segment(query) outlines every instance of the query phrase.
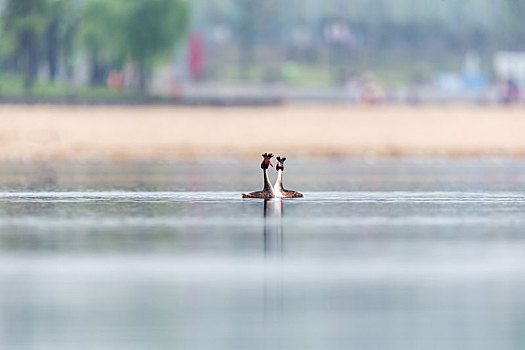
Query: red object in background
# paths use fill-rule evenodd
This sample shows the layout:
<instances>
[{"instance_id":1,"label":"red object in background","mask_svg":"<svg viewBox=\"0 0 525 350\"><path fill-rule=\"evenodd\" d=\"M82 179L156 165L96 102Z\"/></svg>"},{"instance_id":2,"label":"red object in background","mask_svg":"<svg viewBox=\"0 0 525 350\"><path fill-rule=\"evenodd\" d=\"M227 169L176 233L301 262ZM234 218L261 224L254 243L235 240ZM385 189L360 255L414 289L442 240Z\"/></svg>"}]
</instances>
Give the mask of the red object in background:
<instances>
[{"instance_id":1,"label":"red object in background","mask_svg":"<svg viewBox=\"0 0 525 350\"><path fill-rule=\"evenodd\" d=\"M189 36L189 43L188 60L188 64L189 70L192 80L199 80L203 70L204 64L204 46L201 34L193 33Z\"/></svg>"},{"instance_id":2,"label":"red object in background","mask_svg":"<svg viewBox=\"0 0 525 350\"><path fill-rule=\"evenodd\" d=\"M107 80L107 85L110 89L115 90L119 90L123 85L124 78L122 72L113 70L109 74Z\"/></svg>"}]
</instances>

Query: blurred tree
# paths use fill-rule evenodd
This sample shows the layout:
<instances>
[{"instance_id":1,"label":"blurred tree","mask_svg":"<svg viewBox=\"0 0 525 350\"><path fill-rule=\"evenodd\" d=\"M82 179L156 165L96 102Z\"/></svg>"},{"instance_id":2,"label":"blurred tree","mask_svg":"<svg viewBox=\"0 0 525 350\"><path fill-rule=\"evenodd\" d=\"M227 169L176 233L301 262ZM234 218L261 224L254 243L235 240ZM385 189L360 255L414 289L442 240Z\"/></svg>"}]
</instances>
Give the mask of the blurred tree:
<instances>
[{"instance_id":1,"label":"blurred tree","mask_svg":"<svg viewBox=\"0 0 525 350\"><path fill-rule=\"evenodd\" d=\"M279 2L274 0L236 0L239 16L237 28L239 40L240 67L241 79L248 79L248 74L254 63L254 55L255 45L263 32L271 33L267 36L276 38L280 40L280 33L277 34L271 30L278 27Z\"/></svg>"},{"instance_id":2,"label":"blurred tree","mask_svg":"<svg viewBox=\"0 0 525 350\"><path fill-rule=\"evenodd\" d=\"M47 24L45 34L46 56L49 72L50 81L54 82L58 71L58 64L61 48L61 44L66 44L66 40L70 33L63 29L71 30L73 28L64 28L66 24L66 20L68 17L72 17L71 8L71 0L56 0L49 3L47 10Z\"/></svg>"},{"instance_id":3,"label":"blurred tree","mask_svg":"<svg viewBox=\"0 0 525 350\"><path fill-rule=\"evenodd\" d=\"M41 39L46 27L46 10L47 0L7 0L3 14L6 33L11 41L17 56L21 57L24 75L24 86L26 93L30 92L34 83L38 70L40 45Z\"/></svg>"},{"instance_id":4,"label":"blurred tree","mask_svg":"<svg viewBox=\"0 0 525 350\"><path fill-rule=\"evenodd\" d=\"M258 13L257 8L258 0L237 0L238 7L240 14L238 25L239 37L240 71L242 79L247 79L248 72L253 63L253 54L255 42L256 22L256 17Z\"/></svg>"},{"instance_id":5,"label":"blurred tree","mask_svg":"<svg viewBox=\"0 0 525 350\"><path fill-rule=\"evenodd\" d=\"M73 60L75 49L75 44L78 32L80 22L78 12L74 7L72 7L65 18L64 22L62 26L62 35L61 33L62 42L60 48L60 54L63 58L63 62L65 70L66 77L69 82L72 80L74 72L74 64Z\"/></svg>"},{"instance_id":6,"label":"blurred tree","mask_svg":"<svg viewBox=\"0 0 525 350\"><path fill-rule=\"evenodd\" d=\"M184 0L135 0L128 1L129 7L129 14L124 25L127 51L130 59L135 64L139 74L139 88L142 93L146 91L151 70L156 59L168 53L174 48L175 44L183 38L188 26L189 20L189 8L187 4Z\"/></svg>"},{"instance_id":7,"label":"blurred tree","mask_svg":"<svg viewBox=\"0 0 525 350\"><path fill-rule=\"evenodd\" d=\"M525 16L525 0L505 0L506 9L507 15L507 25L505 26L507 30L505 34L508 43L507 44L510 48L518 50L525 50L525 26L523 23Z\"/></svg>"},{"instance_id":8,"label":"blurred tree","mask_svg":"<svg viewBox=\"0 0 525 350\"><path fill-rule=\"evenodd\" d=\"M122 43L124 35L123 30L124 18L126 15L124 1L91 0L84 4L81 14L80 29L79 27L81 41L87 50L90 68L90 81L91 85L104 85L110 61L115 61L122 57L123 48Z\"/></svg>"}]
</instances>

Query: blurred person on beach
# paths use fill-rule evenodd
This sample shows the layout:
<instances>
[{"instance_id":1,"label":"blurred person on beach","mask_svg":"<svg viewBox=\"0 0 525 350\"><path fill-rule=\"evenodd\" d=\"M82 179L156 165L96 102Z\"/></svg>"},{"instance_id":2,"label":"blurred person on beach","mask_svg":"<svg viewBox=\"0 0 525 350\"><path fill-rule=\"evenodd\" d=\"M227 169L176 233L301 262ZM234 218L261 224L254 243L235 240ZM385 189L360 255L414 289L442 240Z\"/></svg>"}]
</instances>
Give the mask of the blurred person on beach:
<instances>
[{"instance_id":1,"label":"blurred person on beach","mask_svg":"<svg viewBox=\"0 0 525 350\"><path fill-rule=\"evenodd\" d=\"M520 99L520 94L521 96L520 90L517 84L514 79L510 78L505 83L503 87L502 96L502 100L503 104L510 104L517 103Z\"/></svg>"}]
</instances>

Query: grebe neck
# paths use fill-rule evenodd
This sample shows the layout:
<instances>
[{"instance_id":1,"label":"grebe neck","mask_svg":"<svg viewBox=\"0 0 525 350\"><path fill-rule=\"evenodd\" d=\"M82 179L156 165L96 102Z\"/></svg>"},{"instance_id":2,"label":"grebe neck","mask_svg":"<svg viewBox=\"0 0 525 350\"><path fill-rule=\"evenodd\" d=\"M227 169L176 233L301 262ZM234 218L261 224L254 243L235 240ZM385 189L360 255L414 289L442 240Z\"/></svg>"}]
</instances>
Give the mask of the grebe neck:
<instances>
[{"instance_id":1,"label":"grebe neck","mask_svg":"<svg viewBox=\"0 0 525 350\"><path fill-rule=\"evenodd\" d=\"M279 171L278 169L278 174L276 182L274 187L276 191L279 190L281 192L283 192L283 188L282 181L283 170L281 168Z\"/></svg>"},{"instance_id":2,"label":"grebe neck","mask_svg":"<svg viewBox=\"0 0 525 350\"><path fill-rule=\"evenodd\" d=\"M284 192L282 185L282 175L283 171L280 169L279 171L278 169L278 174L277 179L275 183L274 188L275 196L278 197L278 198L283 196L283 192Z\"/></svg>"},{"instance_id":3,"label":"grebe neck","mask_svg":"<svg viewBox=\"0 0 525 350\"><path fill-rule=\"evenodd\" d=\"M263 169L264 177L264 186L263 191L267 192L271 192L273 195L274 191L272 185L270 182L267 171L267 169Z\"/></svg>"}]
</instances>

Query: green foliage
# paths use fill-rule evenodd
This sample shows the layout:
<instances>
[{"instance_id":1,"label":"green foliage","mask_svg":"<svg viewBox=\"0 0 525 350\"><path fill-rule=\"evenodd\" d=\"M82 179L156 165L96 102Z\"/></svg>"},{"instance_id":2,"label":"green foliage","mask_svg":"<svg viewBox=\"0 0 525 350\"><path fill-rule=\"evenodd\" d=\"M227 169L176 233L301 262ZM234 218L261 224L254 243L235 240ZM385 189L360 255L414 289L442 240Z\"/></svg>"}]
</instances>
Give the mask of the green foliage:
<instances>
[{"instance_id":1,"label":"green foliage","mask_svg":"<svg viewBox=\"0 0 525 350\"><path fill-rule=\"evenodd\" d=\"M24 83L26 94L30 92L36 77L38 66L40 43L43 34L46 27L46 11L48 4L47 0L8 0L4 12L4 28L11 44L11 48L22 58L24 67L25 79Z\"/></svg>"},{"instance_id":2,"label":"green foliage","mask_svg":"<svg viewBox=\"0 0 525 350\"><path fill-rule=\"evenodd\" d=\"M236 0L236 4L238 9L238 18L236 22L236 28L238 32L240 48L240 62L241 76L248 81L249 73L254 62L254 47L259 37L264 33L272 32L272 29L276 27L276 19L279 13L279 2L275 0L268 0L264 1L256 0Z\"/></svg>"},{"instance_id":3,"label":"green foliage","mask_svg":"<svg viewBox=\"0 0 525 350\"><path fill-rule=\"evenodd\" d=\"M183 0L116 0L112 1L98 0L89 0L82 9L80 33L81 41L89 54L92 67L92 83L96 84L104 81L104 71L109 67L120 68L128 61L134 64L139 72L139 78L141 90L145 90L147 83L148 73L156 60L171 52L174 46L185 35L189 17L189 8Z\"/></svg>"},{"instance_id":4,"label":"green foliage","mask_svg":"<svg viewBox=\"0 0 525 350\"><path fill-rule=\"evenodd\" d=\"M84 4L80 12L80 26L79 33L80 41L87 54L90 61L90 79L91 85L103 85L105 82L105 75L109 67L120 68L124 65L125 51L124 41L125 37L125 18L128 14L125 0L119 0L112 1L98 0L90 0Z\"/></svg>"},{"instance_id":5,"label":"green foliage","mask_svg":"<svg viewBox=\"0 0 525 350\"><path fill-rule=\"evenodd\" d=\"M72 37L70 31L75 29L70 25L70 21L74 18L74 14L72 8L71 0L60 0L58 1L52 1L48 4L46 14L45 47L45 55L49 70L50 80L54 81L58 71L59 60L61 56L67 61L72 52L68 49L69 41Z\"/></svg>"},{"instance_id":6,"label":"green foliage","mask_svg":"<svg viewBox=\"0 0 525 350\"><path fill-rule=\"evenodd\" d=\"M212 58L206 69L220 79L270 82L284 79L290 84L305 86L327 86L334 83L333 71L338 75L339 66L348 68L353 75L368 70L389 82L408 82L431 76L438 70L459 70L466 51L477 51L484 60L489 60L495 50L522 50L525 46L525 0L464 0L460 1L442 0L291 0L287 1L267 0L0 0L2 4L0 26L3 30L0 40L0 67L11 73L23 74L22 87L27 92L31 91L38 67L47 64L51 80L61 71L73 78L75 58L87 56L92 85L105 85L108 71L134 65L139 87L145 92L153 69L172 53L176 44L182 40L188 27L191 5L193 26L208 39L214 39L215 29L220 26L232 31L232 40L208 48ZM349 23L356 40L337 61L333 59L333 49L323 43L321 24L325 18L341 18ZM296 47L293 39L297 33L306 33L306 42ZM280 70L284 63L291 60L297 63L297 70ZM33 92L40 91L38 81Z\"/></svg>"},{"instance_id":7,"label":"green foliage","mask_svg":"<svg viewBox=\"0 0 525 350\"><path fill-rule=\"evenodd\" d=\"M129 54L138 61L141 60L151 61L168 52L174 47L175 43L181 39L185 33L188 22L188 8L184 2L177 0L135 0L130 3L129 15L125 23L126 33L128 37Z\"/></svg>"},{"instance_id":8,"label":"green foliage","mask_svg":"<svg viewBox=\"0 0 525 350\"><path fill-rule=\"evenodd\" d=\"M114 101L121 101L136 98L136 95L129 92L112 90L106 87L74 87L65 83L52 83L43 81L34 83L33 92L33 96L60 100L64 97L75 98L87 102L104 100L109 102ZM15 99L24 95L24 85L23 81L19 76L10 74L0 74L0 98L11 99Z\"/></svg>"},{"instance_id":9,"label":"green foliage","mask_svg":"<svg viewBox=\"0 0 525 350\"><path fill-rule=\"evenodd\" d=\"M124 23L126 48L130 58L139 70L139 80L140 88L143 92L146 87L148 74L155 60L170 52L178 41L182 38L186 31L189 17L189 9L185 1L179 0L133 0L128 2L128 14Z\"/></svg>"},{"instance_id":10,"label":"green foliage","mask_svg":"<svg viewBox=\"0 0 525 350\"><path fill-rule=\"evenodd\" d=\"M30 36L35 37L41 35L45 27L46 20L45 17L45 12L47 4L47 0L8 0L4 12L4 22L7 35L11 35L21 45L22 38Z\"/></svg>"},{"instance_id":11,"label":"green foliage","mask_svg":"<svg viewBox=\"0 0 525 350\"><path fill-rule=\"evenodd\" d=\"M24 72L26 92L31 90L40 64L45 60L48 66L51 80L57 75L59 63L63 63L69 76L72 74L72 58L75 48L82 48L90 60L92 83L97 84L104 84L107 71L114 68L120 69L128 62L133 63L140 72L140 87L145 89L149 72L156 61L171 52L177 42L181 40L186 32L189 19L189 8L184 0L85 0L81 7L73 6L73 0L7 0L2 16L2 25L5 35L2 36L2 57L11 57L16 66L15 71ZM82 45L75 47L74 42L78 42Z\"/></svg>"},{"instance_id":12,"label":"green foliage","mask_svg":"<svg viewBox=\"0 0 525 350\"><path fill-rule=\"evenodd\" d=\"M107 60L116 59L122 56L123 47L122 44L124 19L123 18L126 14L123 1L89 0L81 10L80 39L83 45L91 54L95 55L99 58L103 58Z\"/></svg>"},{"instance_id":13,"label":"green foliage","mask_svg":"<svg viewBox=\"0 0 525 350\"><path fill-rule=\"evenodd\" d=\"M525 1L521 0L504 0L507 10L506 23L505 30L505 41L509 42L509 45L515 49L523 50L525 45L525 26L523 23L525 16Z\"/></svg>"}]
</instances>

